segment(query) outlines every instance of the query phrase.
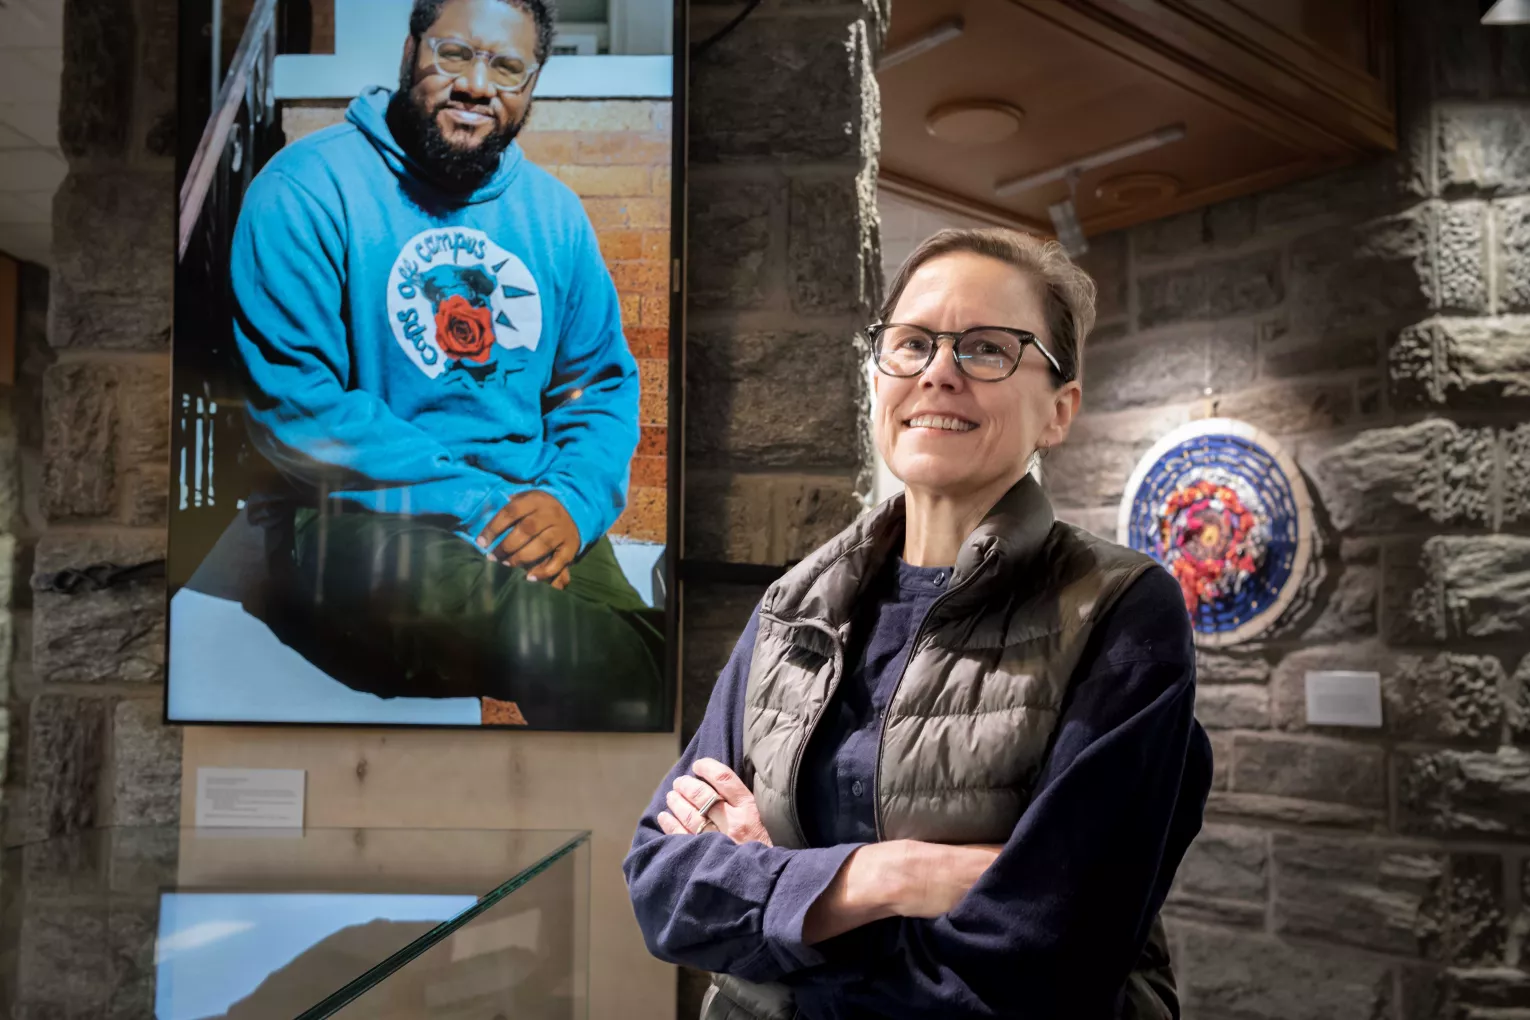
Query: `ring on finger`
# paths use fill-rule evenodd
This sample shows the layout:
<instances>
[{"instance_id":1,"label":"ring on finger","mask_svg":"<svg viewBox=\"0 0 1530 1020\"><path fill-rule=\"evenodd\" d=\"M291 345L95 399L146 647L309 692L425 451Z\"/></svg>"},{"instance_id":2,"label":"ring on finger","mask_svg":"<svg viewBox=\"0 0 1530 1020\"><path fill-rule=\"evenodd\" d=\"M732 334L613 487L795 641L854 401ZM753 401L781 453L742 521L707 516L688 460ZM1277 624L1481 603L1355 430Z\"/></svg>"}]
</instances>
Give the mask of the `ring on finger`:
<instances>
[{"instance_id":1,"label":"ring on finger","mask_svg":"<svg viewBox=\"0 0 1530 1020\"><path fill-rule=\"evenodd\" d=\"M709 812L721 798L715 791L709 791L709 795L705 801L696 808L704 821L699 831L703 831L707 824L714 824L709 817Z\"/></svg>"}]
</instances>

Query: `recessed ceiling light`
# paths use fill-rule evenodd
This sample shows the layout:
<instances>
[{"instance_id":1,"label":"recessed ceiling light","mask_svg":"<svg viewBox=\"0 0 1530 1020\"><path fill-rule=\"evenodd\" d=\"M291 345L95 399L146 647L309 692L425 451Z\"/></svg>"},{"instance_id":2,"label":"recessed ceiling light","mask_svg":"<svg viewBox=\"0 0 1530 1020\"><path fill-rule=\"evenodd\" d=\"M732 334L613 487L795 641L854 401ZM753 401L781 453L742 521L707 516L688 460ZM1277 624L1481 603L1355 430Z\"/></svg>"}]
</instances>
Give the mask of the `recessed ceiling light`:
<instances>
[{"instance_id":1,"label":"recessed ceiling light","mask_svg":"<svg viewBox=\"0 0 1530 1020\"><path fill-rule=\"evenodd\" d=\"M1493 26L1530 24L1530 0L1479 0L1482 11L1481 24Z\"/></svg>"},{"instance_id":2,"label":"recessed ceiling light","mask_svg":"<svg viewBox=\"0 0 1530 1020\"><path fill-rule=\"evenodd\" d=\"M934 137L953 144L973 146L991 144L1007 139L1017 132L1025 115L1023 110L1013 104L994 100L968 100L944 104L929 112L926 122L927 131Z\"/></svg>"},{"instance_id":3,"label":"recessed ceiling light","mask_svg":"<svg viewBox=\"0 0 1530 1020\"><path fill-rule=\"evenodd\" d=\"M1141 172L1117 175L1102 182L1096 189L1096 197L1113 205L1128 206L1145 205L1175 197L1180 192L1180 182L1169 174L1154 172Z\"/></svg>"}]
</instances>

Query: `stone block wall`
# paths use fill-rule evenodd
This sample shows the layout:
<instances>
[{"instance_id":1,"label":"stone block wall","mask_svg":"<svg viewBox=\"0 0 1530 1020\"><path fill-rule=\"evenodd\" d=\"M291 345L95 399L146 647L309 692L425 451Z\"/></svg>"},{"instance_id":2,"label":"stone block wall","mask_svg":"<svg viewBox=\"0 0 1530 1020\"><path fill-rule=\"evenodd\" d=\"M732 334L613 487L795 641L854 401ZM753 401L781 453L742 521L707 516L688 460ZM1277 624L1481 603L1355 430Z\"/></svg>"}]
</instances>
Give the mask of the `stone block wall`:
<instances>
[{"instance_id":1,"label":"stone block wall","mask_svg":"<svg viewBox=\"0 0 1530 1020\"><path fill-rule=\"evenodd\" d=\"M0 815L15 801L24 782L27 720L24 706L36 689L28 669L33 599L30 582L38 538L43 526L40 495L42 470L42 380L54 357L47 341L48 271L36 263L20 263L15 385L0 395L0 553L0 649L0 713L5 750L0 770Z\"/></svg>"},{"instance_id":2,"label":"stone block wall","mask_svg":"<svg viewBox=\"0 0 1530 1020\"><path fill-rule=\"evenodd\" d=\"M106 561L129 565L162 558L167 497L168 365L173 270L176 20L174 0L70 0L65 4L64 63L59 137L70 171L55 199L53 271L32 302L46 307L46 345L39 339L23 363L22 383L34 424L23 432L24 543L16 598L18 633L11 699L13 745L4 806L8 843L92 825L173 821L178 811L179 733L160 726L164 656L163 584L151 582L71 596L39 590L46 574Z\"/></svg>"},{"instance_id":3,"label":"stone block wall","mask_svg":"<svg viewBox=\"0 0 1530 1020\"><path fill-rule=\"evenodd\" d=\"M1325 578L1313 610L1265 640L1201 656L1197 713L1212 737L1218 766L1205 829L1186 859L1168 907L1187 1016L1257 1018L1530 1016L1530 424L1530 67L1527 29L1484 29L1466 0L1399 0L1401 143L1396 157L1095 239L1087 262L1101 284L1101 325L1085 356L1086 409L1068 443L1045 463L1047 482L1064 516L1113 538L1117 505L1134 462L1166 430L1212 414L1247 420L1279 438L1293 454L1318 504ZM1329 668L1380 671L1386 720L1382 731L1312 727L1305 724L1304 673Z\"/></svg>"},{"instance_id":4,"label":"stone block wall","mask_svg":"<svg viewBox=\"0 0 1530 1020\"><path fill-rule=\"evenodd\" d=\"M869 485L862 345L856 339L876 304L881 271L875 193L880 124L879 101L872 66L888 17L887 0L834 3L809 0L768 0L730 35L693 61L690 81L688 306L685 555L698 560L777 564L799 558L846 525L862 509L858 493ZM715 677L760 590L735 598L704 585L688 585L686 606L685 735L694 729ZM742 4L697 0L692 4L692 42L704 39L738 14Z\"/></svg>"},{"instance_id":5,"label":"stone block wall","mask_svg":"<svg viewBox=\"0 0 1530 1020\"><path fill-rule=\"evenodd\" d=\"M990 225L982 221L929 207L884 190L879 193L877 203L881 224L883 284L890 283L901 265L919 244L942 229L985 227Z\"/></svg>"},{"instance_id":6,"label":"stone block wall","mask_svg":"<svg viewBox=\"0 0 1530 1020\"><path fill-rule=\"evenodd\" d=\"M855 494L865 471L864 384L859 381L863 352L854 339L872 309L880 275L875 197L880 108L871 63L885 26L886 0L840 3L776 0L766 3L727 38L694 61L690 83L686 556L699 559L777 564L801 556L846 523L861 508ZM741 4L696 2L692 10L692 39L702 40L736 14Z\"/></svg>"}]
</instances>

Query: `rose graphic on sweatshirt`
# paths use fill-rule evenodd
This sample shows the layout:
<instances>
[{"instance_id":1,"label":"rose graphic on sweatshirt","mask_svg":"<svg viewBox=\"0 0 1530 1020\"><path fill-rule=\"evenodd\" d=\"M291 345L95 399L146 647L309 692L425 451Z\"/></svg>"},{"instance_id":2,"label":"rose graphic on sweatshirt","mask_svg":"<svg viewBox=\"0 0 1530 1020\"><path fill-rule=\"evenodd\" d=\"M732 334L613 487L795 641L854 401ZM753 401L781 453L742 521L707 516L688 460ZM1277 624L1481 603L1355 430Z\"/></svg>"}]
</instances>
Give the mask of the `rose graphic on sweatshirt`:
<instances>
[{"instance_id":1,"label":"rose graphic on sweatshirt","mask_svg":"<svg viewBox=\"0 0 1530 1020\"><path fill-rule=\"evenodd\" d=\"M435 308L436 343L447 357L482 363L488 360L494 342L493 313L488 301L495 288L495 280L481 267L439 266L422 275L421 289Z\"/></svg>"},{"instance_id":2,"label":"rose graphic on sweatshirt","mask_svg":"<svg viewBox=\"0 0 1530 1020\"><path fill-rule=\"evenodd\" d=\"M493 330L490 310L486 307L475 307L460 295L453 295L438 306L436 316L437 343L448 357L459 358L481 363L488 360L493 341Z\"/></svg>"},{"instance_id":3,"label":"rose graphic on sweatshirt","mask_svg":"<svg viewBox=\"0 0 1530 1020\"><path fill-rule=\"evenodd\" d=\"M421 231L406 243L394 263L389 278L387 304L391 329L401 349L422 373L436 380L451 367L488 366L498 349L537 349L542 327L540 288L523 261L491 240L484 232L462 226ZM482 382L488 369L473 368L472 377Z\"/></svg>"}]
</instances>

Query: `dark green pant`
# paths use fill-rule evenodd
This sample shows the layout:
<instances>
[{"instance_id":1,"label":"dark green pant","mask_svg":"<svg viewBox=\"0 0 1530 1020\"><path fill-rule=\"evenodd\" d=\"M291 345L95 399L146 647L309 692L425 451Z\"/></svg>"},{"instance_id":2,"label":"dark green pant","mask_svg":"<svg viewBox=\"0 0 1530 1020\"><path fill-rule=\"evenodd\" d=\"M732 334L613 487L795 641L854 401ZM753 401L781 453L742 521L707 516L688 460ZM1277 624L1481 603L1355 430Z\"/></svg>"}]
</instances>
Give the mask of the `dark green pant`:
<instances>
[{"instance_id":1,"label":"dark green pant","mask_svg":"<svg viewBox=\"0 0 1530 1020\"><path fill-rule=\"evenodd\" d=\"M293 566L302 609L325 648L318 666L348 685L385 696L487 697L516 702L532 728L629 729L662 727L665 720L662 614L649 611L623 575L609 539L602 537L570 569L570 582L564 590L528 581L523 570L496 563L454 534L416 518L365 513L322 513L299 510L293 535Z\"/></svg>"}]
</instances>

